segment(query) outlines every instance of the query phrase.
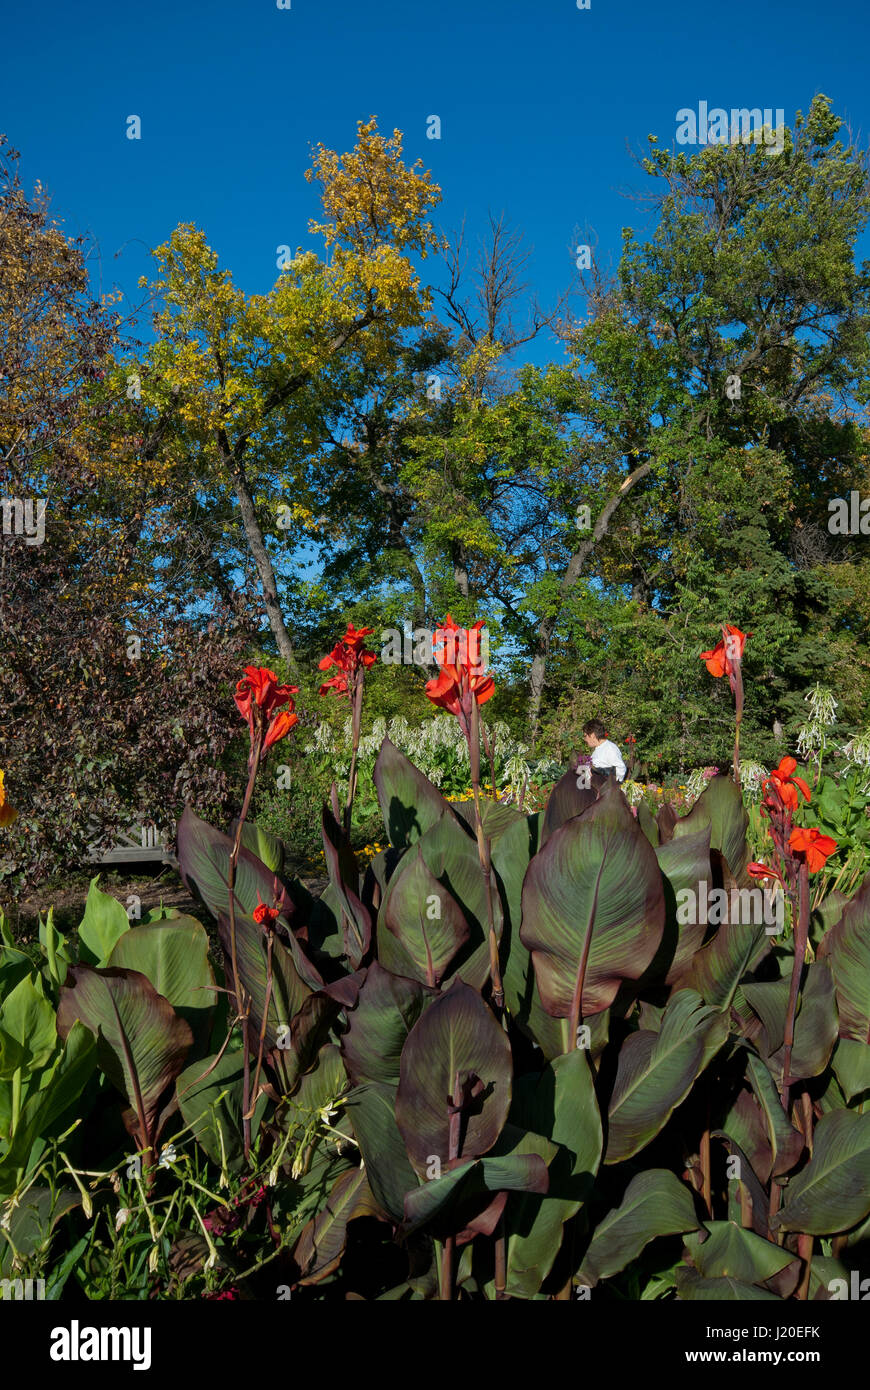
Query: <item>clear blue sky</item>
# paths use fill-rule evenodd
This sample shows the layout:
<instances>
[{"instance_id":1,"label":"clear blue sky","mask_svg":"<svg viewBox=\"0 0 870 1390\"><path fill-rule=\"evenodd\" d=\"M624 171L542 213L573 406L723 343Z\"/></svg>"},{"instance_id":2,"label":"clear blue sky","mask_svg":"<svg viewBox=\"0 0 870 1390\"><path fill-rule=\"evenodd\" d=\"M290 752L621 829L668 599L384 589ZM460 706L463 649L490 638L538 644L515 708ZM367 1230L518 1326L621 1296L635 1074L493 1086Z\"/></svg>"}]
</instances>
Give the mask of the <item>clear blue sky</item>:
<instances>
[{"instance_id":1,"label":"clear blue sky","mask_svg":"<svg viewBox=\"0 0 870 1390\"><path fill-rule=\"evenodd\" d=\"M485 226L488 209L505 212L534 248L528 279L546 301L571 281L577 229L588 226L598 239L600 261L616 263L622 225L646 226L648 210L622 196L650 183L631 159L645 152L647 132L672 145L679 107L784 107L787 123L822 90L866 144L870 123L868 0L767 0L755 5L678 3L674 0L595 0L582 12L572 0L297 0L285 11L272 0L152 0L138 4L114 0L49 1L9 9L3 21L4 54L0 127L22 153L26 182L41 178L69 232L89 232L100 244L94 284L139 298L136 279L152 268L146 249L163 241L180 220L197 223L244 290L263 292L277 279L276 247L309 243L307 221L317 210L316 191L302 179L313 141L344 151L354 144L357 121L375 114L382 131L403 130L408 161L420 156L445 193L437 219L449 231L465 216L472 241ZM142 140L126 139L126 118L141 116ZM442 140L426 139L426 118L441 116Z\"/></svg>"}]
</instances>

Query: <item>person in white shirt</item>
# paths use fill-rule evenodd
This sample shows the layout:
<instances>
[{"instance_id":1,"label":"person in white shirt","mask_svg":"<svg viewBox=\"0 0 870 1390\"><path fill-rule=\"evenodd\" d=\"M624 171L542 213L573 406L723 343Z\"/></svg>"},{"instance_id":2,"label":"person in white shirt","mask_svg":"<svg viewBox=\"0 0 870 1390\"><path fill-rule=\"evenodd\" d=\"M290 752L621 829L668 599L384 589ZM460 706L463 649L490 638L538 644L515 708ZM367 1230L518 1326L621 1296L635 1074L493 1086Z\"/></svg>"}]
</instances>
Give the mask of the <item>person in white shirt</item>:
<instances>
[{"instance_id":1,"label":"person in white shirt","mask_svg":"<svg viewBox=\"0 0 870 1390\"><path fill-rule=\"evenodd\" d=\"M592 719L584 725L583 735L586 745L592 750L591 761L593 769L601 773L614 773L618 782L622 782L626 774L626 766L617 745L607 738L606 726L599 720Z\"/></svg>"}]
</instances>

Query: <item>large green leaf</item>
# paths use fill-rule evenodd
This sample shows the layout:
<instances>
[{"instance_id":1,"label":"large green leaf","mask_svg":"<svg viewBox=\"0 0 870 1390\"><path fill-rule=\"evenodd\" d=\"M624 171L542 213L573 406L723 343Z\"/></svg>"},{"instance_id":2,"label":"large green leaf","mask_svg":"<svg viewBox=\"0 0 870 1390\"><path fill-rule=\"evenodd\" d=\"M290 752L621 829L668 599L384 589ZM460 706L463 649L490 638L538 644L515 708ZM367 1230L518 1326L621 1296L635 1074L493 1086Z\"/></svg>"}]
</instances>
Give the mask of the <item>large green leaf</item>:
<instances>
[{"instance_id":1,"label":"large green leaf","mask_svg":"<svg viewBox=\"0 0 870 1390\"><path fill-rule=\"evenodd\" d=\"M538 988L545 1010L555 1017L570 1017L578 1005L582 1017L608 1009L624 979L638 980L653 959L661 941L665 917L662 881L655 853L633 819L621 794L616 789L608 798L603 795L585 813L566 822L532 860L523 885L521 941L532 954Z\"/></svg>"},{"instance_id":2,"label":"large green leaf","mask_svg":"<svg viewBox=\"0 0 870 1390\"><path fill-rule=\"evenodd\" d=\"M192 1135L212 1161L220 1167L239 1168L244 1158L243 1125L243 1066L240 1052L227 1052L199 1059L185 1068L176 1080L176 1095L185 1126L190 1126ZM251 1133L255 1136L267 1102L265 1096L261 1096L252 1120Z\"/></svg>"},{"instance_id":3,"label":"large green leaf","mask_svg":"<svg viewBox=\"0 0 870 1390\"><path fill-rule=\"evenodd\" d=\"M752 882L745 870L751 855L746 838L749 820L740 790L730 777L716 776L710 780L687 816L676 820L673 831L674 839L696 834L701 828L710 825L710 847L722 853L738 887L749 887Z\"/></svg>"},{"instance_id":4,"label":"large green leaf","mask_svg":"<svg viewBox=\"0 0 870 1390\"><path fill-rule=\"evenodd\" d=\"M368 1082L354 1088L347 1097L345 1107L362 1154L372 1191L378 1204L399 1224L404 1218L404 1196L419 1184L409 1160L405 1145L396 1122L396 1088L386 1083Z\"/></svg>"},{"instance_id":5,"label":"large green leaf","mask_svg":"<svg viewBox=\"0 0 870 1390\"><path fill-rule=\"evenodd\" d=\"M509 1040L480 995L457 977L446 991L427 1008L409 1033L402 1053L395 1116L413 1167L422 1178L436 1158L445 1170L450 1157L450 1126L449 1097L456 1097L455 1080L483 1090L462 1114L460 1157L480 1157L493 1147L505 1122L511 1100L512 1062Z\"/></svg>"},{"instance_id":6,"label":"large green leaf","mask_svg":"<svg viewBox=\"0 0 870 1390\"><path fill-rule=\"evenodd\" d=\"M412 962L416 979L433 987L440 982L448 966L469 936L469 926L458 903L429 870L424 859L420 840L413 849L406 854L388 887L383 906L382 919L384 925L398 940Z\"/></svg>"},{"instance_id":7,"label":"large green leaf","mask_svg":"<svg viewBox=\"0 0 870 1390\"><path fill-rule=\"evenodd\" d=\"M490 841L493 849L502 837L517 823L526 823L526 818L512 806L493 801L482 793L480 797L480 810L484 833ZM466 823L472 833L476 835L476 816L474 800L448 803L452 811Z\"/></svg>"},{"instance_id":8,"label":"large green leaf","mask_svg":"<svg viewBox=\"0 0 870 1390\"><path fill-rule=\"evenodd\" d=\"M570 820L588 810L597 801L597 792L587 787L583 787L577 773L572 771L567 773L552 787L541 822L540 843L542 849L555 832Z\"/></svg>"},{"instance_id":9,"label":"large green leaf","mask_svg":"<svg viewBox=\"0 0 870 1390\"><path fill-rule=\"evenodd\" d=\"M464 981L482 990L489 973L488 917L485 880L475 842L455 817L444 813L423 833L414 849L406 852L389 881L378 915L377 938L379 961L393 973L427 981L427 977L416 962L421 958L421 926L440 930L441 922L426 915L440 907L443 922L453 923L453 936L461 928L456 909L468 926L468 936L449 961L449 976L461 973ZM490 894L496 938L501 938L502 906L496 882L491 883ZM406 949L396 930L401 931L404 916L413 945ZM429 883L414 867L420 856L436 884ZM405 875L414 871L415 876L406 887ZM392 896L397 895L398 909L392 910ZM439 902L433 905L427 901L434 894ZM442 944L446 951L449 937ZM416 896L425 888L425 896Z\"/></svg>"},{"instance_id":10,"label":"large green leaf","mask_svg":"<svg viewBox=\"0 0 870 1390\"><path fill-rule=\"evenodd\" d=\"M125 908L113 897L99 890L96 886L99 880L98 875L91 880L84 915L78 929L79 943L79 956L83 962L99 966L106 963L116 942L131 927Z\"/></svg>"},{"instance_id":11,"label":"large green leaf","mask_svg":"<svg viewBox=\"0 0 870 1390\"><path fill-rule=\"evenodd\" d=\"M823 960L808 965L800 996L794 1031L794 1040L790 1069L791 1081L801 1080L820 1075L827 1066L837 1037L838 1023L834 982L828 963ZM785 1058L784 1045L766 1058L775 1078L781 1081Z\"/></svg>"},{"instance_id":12,"label":"large green leaf","mask_svg":"<svg viewBox=\"0 0 870 1390\"><path fill-rule=\"evenodd\" d=\"M41 978L27 976L20 980L0 1004L0 1029L4 1035L18 1045L20 1057L17 1065L29 1071L34 1071L46 1064L55 1050L57 1038L54 1009L45 997Z\"/></svg>"},{"instance_id":13,"label":"large green leaf","mask_svg":"<svg viewBox=\"0 0 870 1390\"><path fill-rule=\"evenodd\" d=\"M188 804L179 823L177 834L177 851L182 879L191 891L195 887L216 919L229 911L228 872L233 843L232 839L196 816ZM277 904L285 920L290 922L295 909L289 894L273 872L243 844L240 848L234 891L236 910L239 915L252 915L259 902L272 906L277 894Z\"/></svg>"},{"instance_id":14,"label":"large green leaf","mask_svg":"<svg viewBox=\"0 0 870 1390\"><path fill-rule=\"evenodd\" d=\"M769 1165L760 1162L757 1155L752 1156L753 1166L765 1183L771 1175L778 1176L788 1172L794 1167L803 1151L805 1142L802 1134L792 1126L783 1109L780 1096L771 1073L764 1061L753 1054L748 1052L746 1074L763 1117L770 1157ZM749 1148L735 1131L735 1136L750 1153Z\"/></svg>"},{"instance_id":15,"label":"large green leaf","mask_svg":"<svg viewBox=\"0 0 870 1390\"><path fill-rule=\"evenodd\" d=\"M690 1190L667 1170L651 1169L633 1176L619 1206L611 1210L597 1225L583 1260L579 1276L579 1283L593 1286L601 1279L617 1273L634 1260L654 1237L695 1231L700 1227Z\"/></svg>"},{"instance_id":16,"label":"large green leaf","mask_svg":"<svg viewBox=\"0 0 870 1390\"><path fill-rule=\"evenodd\" d=\"M28 1258L48 1249L54 1225L68 1212L81 1204L81 1195L73 1189L56 1189L32 1185L21 1198L17 1198L8 1208L0 1210L0 1272L5 1278L15 1274L13 1266L18 1256Z\"/></svg>"},{"instance_id":17,"label":"large green leaf","mask_svg":"<svg viewBox=\"0 0 870 1390\"><path fill-rule=\"evenodd\" d=\"M777 1295L730 1276L709 1279L705 1279L692 1268L681 1266L675 1271L675 1279L678 1301L774 1301L781 1302Z\"/></svg>"},{"instance_id":18,"label":"large green leaf","mask_svg":"<svg viewBox=\"0 0 870 1390\"><path fill-rule=\"evenodd\" d=\"M284 873L285 849L283 842L271 832L255 823L248 821L243 825L241 843L272 872L280 877ZM235 818L230 825L230 835L235 836L239 822Z\"/></svg>"},{"instance_id":19,"label":"large green leaf","mask_svg":"<svg viewBox=\"0 0 870 1390\"><path fill-rule=\"evenodd\" d=\"M840 1037L870 1044L870 875L861 888L822 940L817 955L829 959L836 989Z\"/></svg>"},{"instance_id":20,"label":"large green leaf","mask_svg":"<svg viewBox=\"0 0 870 1390\"><path fill-rule=\"evenodd\" d=\"M840 1038L832 1059L833 1070L849 1103L864 1092L870 1090L870 1045L850 1038Z\"/></svg>"},{"instance_id":21,"label":"large green leaf","mask_svg":"<svg viewBox=\"0 0 870 1390\"><path fill-rule=\"evenodd\" d=\"M541 816L536 813L510 827L492 849L492 865L502 889L505 906L505 918L502 937L502 976L507 1012L520 1028L540 1049L545 1059L550 1060L565 1051L566 1040L563 1036L563 1024L544 1010L537 990L531 954L521 939L523 881L531 859L537 850Z\"/></svg>"},{"instance_id":22,"label":"large green leaf","mask_svg":"<svg viewBox=\"0 0 870 1390\"><path fill-rule=\"evenodd\" d=\"M349 1077L355 1086L369 1080L398 1086L401 1053L408 1034L431 997L418 981L393 975L374 962L366 971L355 1008L347 1010L348 1029L341 1038L341 1053Z\"/></svg>"},{"instance_id":23,"label":"large green leaf","mask_svg":"<svg viewBox=\"0 0 870 1390\"><path fill-rule=\"evenodd\" d=\"M398 849L406 849L418 839L444 814L453 815L437 788L385 737L374 766L373 778L387 834L391 845Z\"/></svg>"},{"instance_id":24,"label":"large green leaf","mask_svg":"<svg viewBox=\"0 0 870 1390\"><path fill-rule=\"evenodd\" d=\"M862 1114L840 1109L822 1116L815 1128L812 1157L807 1165L787 1186L783 1206L772 1220L771 1228L817 1235L831 1235L849 1230L870 1213L870 1113Z\"/></svg>"},{"instance_id":25,"label":"large green leaf","mask_svg":"<svg viewBox=\"0 0 870 1390\"><path fill-rule=\"evenodd\" d=\"M655 852L665 883L666 924L662 942L662 950L667 971L666 983L672 983L680 977L701 945L707 930L707 914L701 911L701 904L708 899L713 886L713 876L710 855L710 824L703 824L695 834L681 836L657 847ZM693 892L698 910L689 914L690 920L680 921L686 914L680 911L680 893Z\"/></svg>"},{"instance_id":26,"label":"large green leaf","mask_svg":"<svg viewBox=\"0 0 870 1390\"><path fill-rule=\"evenodd\" d=\"M99 1064L135 1113L138 1136L143 1143L154 1136L162 1094L180 1073L194 1038L188 1024L176 1015L169 1002L154 989L147 977L136 971L113 968L98 971L83 965L69 968L67 984L61 988L57 1020L58 1034L66 1039L77 1018L97 1036Z\"/></svg>"},{"instance_id":27,"label":"large green leaf","mask_svg":"<svg viewBox=\"0 0 870 1390\"><path fill-rule=\"evenodd\" d=\"M639 1151L663 1128L673 1111L686 1097L694 1081L728 1036L727 1019L710 1006L705 1006L699 996L690 990L681 990L669 1000L658 1034L644 1028L626 1038L620 1051L615 1082L610 1102L605 1163L612 1164L630 1157Z\"/></svg>"},{"instance_id":28,"label":"large green leaf","mask_svg":"<svg viewBox=\"0 0 870 1390\"><path fill-rule=\"evenodd\" d=\"M325 860L330 883L339 899L341 907L342 937L345 955L352 969L358 969L369 948L372 922L371 915L359 897L359 872L349 839L326 805L323 809L321 825Z\"/></svg>"},{"instance_id":29,"label":"large green leaf","mask_svg":"<svg viewBox=\"0 0 870 1390\"><path fill-rule=\"evenodd\" d=\"M695 989L707 1003L725 1011L731 1003L742 977L770 951L771 941L763 922L752 922L751 913L739 911L739 904L735 903L736 912L731 913L732 920L722 924L710 941L696 952L686 969L681 971L677 982L680 988ZM730 880L726 878L726 890L730 890ZM735 915L746 920L733 920Z\"/></svg>"},{"instance_id":30,"label":"large green leaf","mask_svg":"<svg viewBox=\"0 0 870 1390\"><path fill-rule=\"evenodd\" d=\"M82 1093L97 1064L95 1036L81 1023L75 1023L69 1033L62 1050L47 1073L40 1075L40 1088L25 1095L14 1137L0 1164L0 1192L12 1191L35 1165L44 1146L55 1128L63 1129L81 1114Z\"/></svg>"},{"instance_id":31,"label":"large green leaf","mask_svg":"<svg viewBox=\"0 0 870 1390\"><path fill-rule=\"evenodd\" d=\"M703 1232L686 1236L685 1243L695 1267L703 1278L731 1277L749 1284L763 1283L783 1270L795 1260L793 1253L730 1221L705 1221L706 1238L702 1239Z\"/></svg>"},{"instance_id":32,"label":"large green leaf","mask_svg":"<svg viewBox=\"0 0 870 1390\"><path fill-rule=\"evenodd\" d=\"M402 1233L407 1236L450 1212L453 1224L460 1213L460 1226L473 1212L462 1210L466 1202L479 1207L479 1199L483 1194L510 1191L542 1193L547 1191L547 1165L538 1153L530 1152L513 1152L505 1155L474 1159L410 1191L405 1198L405 1223Z\"/></svg>"},{"instance_id":33,"label":"large green leaf","mask_svg":"<svg viewBox=\"0 0 870 1390\"><path fill-rule=\"evenodd\" d=\"M294 1246L292 1254L300 1272L299 1283L304 1285L318 1283L336 1269L340 1263L347 1239L347 1228L351 1220L364 1216L373 1216L383 1220L382 1213L371 1191L364 1167L350 1169L340 1176L334 1185L325 1205L305 1227Z\"/></svg>"},{"instance_id":34,"label":"large green leaf","mask_svg":"<svg viewBox=\"0 0 870 1390\"><path fill-rule=\"evenodd\" d=\"M564 1222L575 1215L589 1195L601 1160L603 1141L601 1121L594 1089L594 1075L586 1052L577 1049L555 1058L538 1077L524 1077L516 1086L510 1120L535 1138L542 1135L559 1146L556 1156L549 1161L549 1184L547 1196L528 1194L511 1197L507 1210L508 1245L507 1292L515 1297L534 1298L551 1269L561 1244Z\"/></svg>"},{"instance_id":35,"label":"large green leaf","mask_svg":"<svg viewBox=\"0 0 870 1390\"><path fill-rule=\"evenodd\" d=\"M109 958L110 966L139 971L147 977L158 993L167 999L178 1014L190 1024L195 1039L205 1042L216 998L214 973L208 958L208 936L201 924L191 917L180 916L155 923L135 926L118 940Z\"/></svg>"}]
</instances>

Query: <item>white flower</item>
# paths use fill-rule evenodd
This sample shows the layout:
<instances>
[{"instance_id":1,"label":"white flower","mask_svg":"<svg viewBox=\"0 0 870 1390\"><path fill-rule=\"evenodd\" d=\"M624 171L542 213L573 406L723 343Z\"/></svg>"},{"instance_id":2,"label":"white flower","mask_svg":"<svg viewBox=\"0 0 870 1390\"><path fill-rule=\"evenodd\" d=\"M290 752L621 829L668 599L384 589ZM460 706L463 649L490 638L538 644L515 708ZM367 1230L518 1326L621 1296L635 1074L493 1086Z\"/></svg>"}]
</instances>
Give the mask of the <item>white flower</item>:
<instances>
[{"instance_id":1,"label":"white flower","mask_svg":"<svg viewBox=\"0 0 870 1390\"><path fill-rule=\"evenodd\" d=\"M125 1207L121 1207L116 1214L115 1223L115 1230L117 1233L127 1221L131 1214L131 1210Z\"/></svg>"}]
</instances>

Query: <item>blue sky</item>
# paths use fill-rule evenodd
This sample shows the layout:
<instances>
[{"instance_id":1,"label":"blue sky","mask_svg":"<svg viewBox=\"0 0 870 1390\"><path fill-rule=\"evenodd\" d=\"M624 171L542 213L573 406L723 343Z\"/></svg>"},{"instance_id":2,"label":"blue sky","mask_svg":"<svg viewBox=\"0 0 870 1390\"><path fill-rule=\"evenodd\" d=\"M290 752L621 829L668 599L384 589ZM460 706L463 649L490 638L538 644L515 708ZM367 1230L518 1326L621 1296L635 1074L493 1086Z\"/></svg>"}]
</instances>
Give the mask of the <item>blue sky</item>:
<instances>
[{"instance_id":1,"label":"blue sky","mask_svg":"<svg viewBox=\"0 0 870 1390\"><path fill-rule=\"evenodd\" d=\"M448 232L465 219L472 245L485 227L489 209L524 231L533 254L526 277L546 303L571 283L577 229L588 227L597 241L599 262L616 265L623 225L648 226L649 209L624 197L650 183L631 159L645 152L647 132L672 145L678 108L708 105L785 108L787 124L821 90L866 143L870 117L866 61L870 23L865 0L838 0L837 5L777 0L754 6L595 0L582 12L573 0L295 0L281 11L273 0L153 0L141 5L91 0L74 5L51 2L17 7L3 19L6 58L0 103L0 127L22 153L25 180L41 179L68 231L91 233L100 249L92 264L96 288L119 287L138 301L137 278L152 267L147 252L183 220L199 224L242 289L263 293L277 278L276 247L308 245L307 220L317 213L316 191L303 178L314 141L342 150L353 147L357 121L376 114L382 131L403 130L408 161L421 157L445 193L436 219ZM142 140L126 139L126 119L133 113L142 119ZM426 139L426 119L436 113L442 120L441 141Z\"/></svg>"}]
</instances>

